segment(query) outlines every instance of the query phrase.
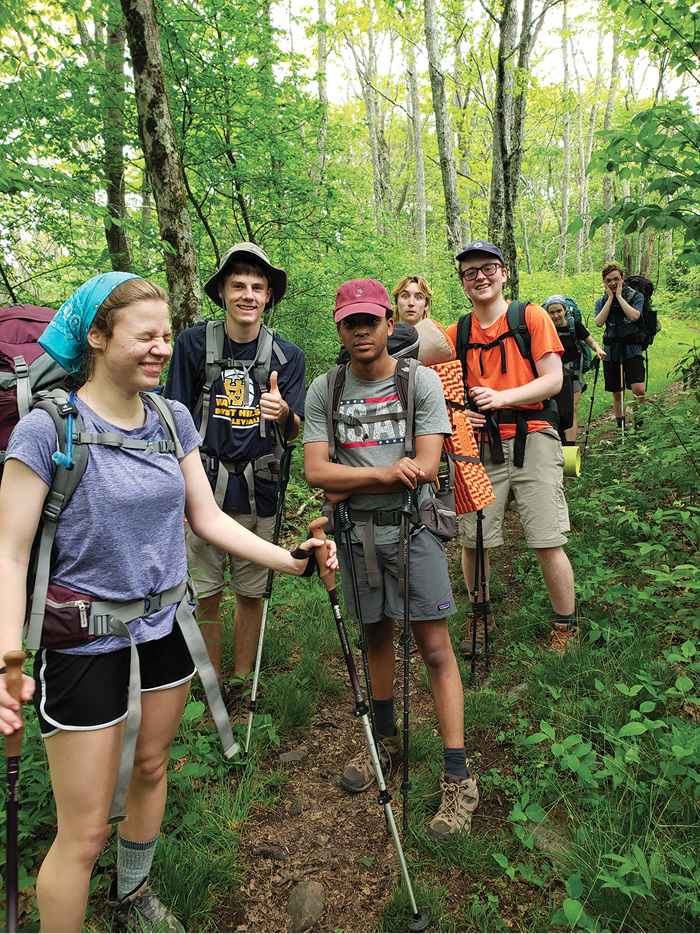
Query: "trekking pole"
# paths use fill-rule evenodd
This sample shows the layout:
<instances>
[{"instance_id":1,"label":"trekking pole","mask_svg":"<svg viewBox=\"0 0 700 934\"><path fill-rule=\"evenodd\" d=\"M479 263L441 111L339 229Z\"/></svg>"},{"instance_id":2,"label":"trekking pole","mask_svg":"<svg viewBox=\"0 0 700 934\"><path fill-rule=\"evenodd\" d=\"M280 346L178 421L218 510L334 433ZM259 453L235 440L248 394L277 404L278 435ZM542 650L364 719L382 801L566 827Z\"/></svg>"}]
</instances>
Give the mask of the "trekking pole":
<instances>
[{"instance_id":1,"label":"trekking pole","mask_svg":"<svg viewBox=\"0 0 700 934\"><path fill-rule=\"evenodd\" d=\"M408 829L408 793L410 789L408 748L409 744L409 689L411 629L410 622L410 590L409 586L410 542L410 523L413 510L413 490L406 487L403 492L401 511L403 582L399 574L399 588L403 583L403 631L399 641L403 647L403 672L404 676L403 693L403 779L401 787L403 803L403 816L402 831L405 839Z\"/></svg>"},{"instance_id":2,"label":"trekking pole","mask_svg":"<svg viewBox=\"0 0 700 934\"><path fill-rule=\"evenodd\" d=\"M624 361L623 352L624 348L620 344L620 371L621 393L621 417L622 415L621 424L621 443L623 443L625 438L626 421L625 414L625 395L624 372Z\"/></svg>"},{"instance_id":3,"label":"trekking pole","mask_svg":"<svg viewBox=\"0 0 700 934\"><path fill-rule=\"evenodd\" d=\"M364 700L349 645L335 586L335 572L325 565L326 555L325 546L320 546L316 551L319 574L329 596L355 701L354 715L361 719L372 762L379 791L378 801L384 808L385 818L390 831L398 854L402 877L408 894L413 917L406 923L406 930L413 932L423 932L431 921L428 915L418 910L403 850L391 805L391 796L387 790L379 758L378 748L373 735L368 716L369 709ZM325 541L326 537L324 527L328 520L324 517L319 517L310 524L310 531L313 537Z\"/></svg>"},{"instance_id":4,"label":"trekking pole","mask_svg":"<svg viewBox=\"0 0 700 934\"><path fill-rule=\"evenodd\" d=\"M473 595L474 599L470 683L474 683L476 676L476 641L479 610L481 610L484 634L485 674L490 673L490 647L488 635L488 614L490 610L490 601L486 599L487 586L485 566L485 558L483 538L483 509L478 509L476 519L477 524L476 537L474 587ZM479 458L482 466L484 462L485 449L486 427L482 426L480 435L479 448Z\"/></svg>"},{"instance_id":5,"label":"trekking pole","mask_svg":"<svg viewBox=\"0 0 700 934\"><path fill-rule=\"evenodd\" d=\"M19 761L24 727L24 723L10 735L5 737L5 753L7 761L7 806L6 857L6 879L7 931L13 934L17 931L18 909L18 820L19 802L17 784L19 773ZM7 653L4 657L6 669L6 684L9 692L15 700L20 701L22 678L22 665L27 656L24 652L16 650ZM17 716L22 720L21 706Z\"/></svg>"},{"instance_id":6,"label":"trekking pole","mask_svg":"<svg viewBox=\"0 0 700 934\"><path fill-rule=\"evenodd\" d=\"M594 365L595 369L595 373L588 418L582 455L585 457L589 433L596 388L600 367L600 358L596 356Z\"/></svg>"},{"instance_id":7,"label":"trekking pole","mask_svg":"<svg viewBox=\"0 0 700 934\"><path fill-rule=\"evenodd\" d=\"M246 738L243 756L247 755L249 749L251 738L253 719L257 709L257 693L261 666L263 643L265 633L269 604L271 598L274 575L274 571L270 569L267 576L265 591L263 596L264 600L262 617L257 649L250 703ZM279 472L279 482L276 513L273 534L273 543L277 546L279 539L287 489L290 476L291 459L294 448L293 443L284 446L280 461Z\"/></svg>"},{"instance_id":8,"label":"trekking pole","mask_svg":"<svg viewBox=\"0 0 700 934\"><path fill-rule=\"evenodd\" d=\"M340 529L348 555L348 560L350 571L353 596L357 616L359 639L359 647L361 651L364 677L366 686L369 715L373 736L377 744L379 743L374 707L364 627L353 551L351 535L353 524L349 515L348 503L344 501L337 504L336 511L338 516Z\"/></svg>"}]
</instances>

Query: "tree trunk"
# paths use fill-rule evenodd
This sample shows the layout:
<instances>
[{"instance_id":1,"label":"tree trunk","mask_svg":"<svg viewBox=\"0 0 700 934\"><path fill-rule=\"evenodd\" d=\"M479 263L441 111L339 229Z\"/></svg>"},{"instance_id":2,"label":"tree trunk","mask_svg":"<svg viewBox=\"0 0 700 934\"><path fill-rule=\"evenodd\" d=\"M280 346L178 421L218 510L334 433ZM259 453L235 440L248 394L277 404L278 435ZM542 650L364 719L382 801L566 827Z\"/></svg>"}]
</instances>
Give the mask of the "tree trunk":
<instances>
[{"instance_id":1,"label":"tree trunk","mask_svg":"<svg viewBox=\"0 0 700 934\"><path fill-rule=\"evenodd\" d=\"M590 266L590 243L589 238L590 220L588 216L589 204L588 196L589 192L589 179L586 172L592 156L594 134L602 84L604 39L605 31L601 26L598 38L597 61L593 98L590 112L587 137L584 145L582 126L582 112L579 104L579 139L580 173L579 213L583 219L583 225L577 235L576 257L574 273L580 272L583 264L583 258L584 248L587 248ZM582 94L579 77L577 72L577 84L580 102L582 99ZM571 57L575 67L575 57Z\"/></svg>"},{"instance_id":2,"label":"tree trunk","mask_svg":"<svg viewBox=\"0 0 700 934\"><path fill-rule=\"evenodd\" d=\"M564 277L566 269L568 216L569 196L569 180L571 168L570 136L569 87L568 29L566 0L564 0L562 11L562 43L563 65L563 93L564 103L562 137L563 153L563 164L561 194L561 231L558 261L558 272L560 277Z\"/></svg>"},{"instance_id":3,"label":"tree trunk","mask_svg":"<svg viewBox=\"0 0 700 934\"><path fill-rule=\"evenodd\" d=\"M317 29L318 39L317 57L318 77L318 92L319 100L322 110L321 122L318 133L318 156L319 182L324 177L327 153L328 103L327 68L327 23L326 0L318 0L318 25Z\"/></svg>"},{"instance_id":4,"label":"tree trunk","mask_svg":"<svg viewBox=\"0 0 700 934\"><path fill-rule=\"evenodd\" d=\"M454 256L462 246L462 230L454 147L446 97L444 77L441 68L441 59L437 31L437 16L435 0L424 0L424 20L433 106L435 117L439 157L445 203L448 248Z\"/></svg>"},{"instance_id":5,"label":"tree trunk","mask_svg":"<svg viewBox=\"0 0 700 934\"><path fill-rule=\"evenodd\" d=\"M616 90L619 77L619 28L616 28L613 34L613 53L610 86L607 99L604 121L604 130L609 131L612 125L612 117ZM615 249L612 223L608 222L605 226L604 255L605 263L614 260ZM606 212L612 209L612 177L608 172L603 179L603 208Z\"/></svg>"},{"instance_id":6,"label":"tree trunk","mask_svg":"<svg viewBox=\"0 0 700 934\"><path fill-rule=\"evenodd\" d=\"M105 74L101 89L102 95L102 133L104 144L104 156L103 167L107 206L107 215L105 219L105 237L113 271L131 272L133 262L124 222L127 216L125 193L124 150L125 139L123 101L125 88L124 67L125 37L123 27L115 22L108 23L106 45L104 44L102 26L97 18L95 24L95 40L91 40L85 23L76 16L76 23L82 47L89 61L101 60L104 66Z\"/></svg>"},{"instance_id":7,"label":"tree trunk","mask_svg":"<svg viewBox=\"0 0 700 934\"><path fill-rule=\"evenodd\" d=\"M160 233L165 246L164 257L169 290L173 330L175 335L202 316L202 294L197 260L178 144L169 107L159 37L159 29L153 0L121 0L133 67L139 134L158 215Z\"/></svg>"},{"instance_id":8,"label":"tree trunk","mask_svg":"<svg viewBox=\"0 0 700 934\"><path fill-rule=\"evenodd\" d=\"M410 97L410 106L415 167L416 213L416 221L419 249L421 258L425 260L427 247L425 174L422 139L422 133L419 92L416 65L413 49L409 47L408 56L408 73Z\"/></svg>"},{"instance_id":9,"label":"tree trunk","mask_svg":"<svg viewBox=\"0 0 700 934\"><path fill-rule=\"evenodd\" d=\"M491 183L487 227L489 240L499 245L502 244L505 212L504 173L502 154L504 142L509 139L512 125L513 83L513 69L506 66L514 51L517 31L517 17L513 0L504 0L499 25L499 43L496 73L496 85L493 109L493 138Z\"/></svg>"}]
</instances>

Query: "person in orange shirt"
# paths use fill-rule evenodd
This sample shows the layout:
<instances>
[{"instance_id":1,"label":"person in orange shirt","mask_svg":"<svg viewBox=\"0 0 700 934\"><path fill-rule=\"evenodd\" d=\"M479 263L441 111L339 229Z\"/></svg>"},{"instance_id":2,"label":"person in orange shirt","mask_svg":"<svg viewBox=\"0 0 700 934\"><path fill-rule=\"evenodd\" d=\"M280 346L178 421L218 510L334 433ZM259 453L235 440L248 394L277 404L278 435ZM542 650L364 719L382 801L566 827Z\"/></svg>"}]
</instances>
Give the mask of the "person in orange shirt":
<instances>
[{"instance_id":1,"label":"person in orange shirt","mask_svg":"<svg viewBox=\"0 0 700 934\"><path fill-rule=\"evenodd\" d=\"M507 322L508 303L502 295L508 274L501 251L493 244L479 239L467 245L456 258L462 288L474 307L466 331L461 320L448 328L448 334L458 348L463 344L462 360L470 408L468 416L476 434L486 431L485 466L497 500L483 510L486 580L489 572L488 549L503 544L503 517L509 498L515 498L526 540L538 559L554 613L551 638L552 648L562 653L569 638L576 633L573 571L563 548L569 528L568 510L563 489L563 454L560 440L545 402L558 393L562 386L561 343L545 309L529 303L525 309L525 322L530 335L532 365L521 353ZM458 517L463 570L468 587L474 586L476 547L476 517L474 513ZM472 655L471 636L460 646L463 654ZM473 591L477 603L488 600L488 586L485 593ZM483 650L483 632L477 631L477 654Z\"/></svg>"}]
</instances>

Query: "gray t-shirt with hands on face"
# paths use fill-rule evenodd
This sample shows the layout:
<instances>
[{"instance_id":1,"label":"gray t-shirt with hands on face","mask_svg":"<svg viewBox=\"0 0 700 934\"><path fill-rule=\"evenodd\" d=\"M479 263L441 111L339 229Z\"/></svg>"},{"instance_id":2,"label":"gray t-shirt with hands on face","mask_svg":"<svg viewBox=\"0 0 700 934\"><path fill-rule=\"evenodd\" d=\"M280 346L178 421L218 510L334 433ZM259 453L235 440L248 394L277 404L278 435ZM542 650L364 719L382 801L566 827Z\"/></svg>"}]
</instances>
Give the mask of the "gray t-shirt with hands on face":
<instances>
[{"instance_id":1,"label":"gray t-shirt with hands on face","mask_svg":"<svg viewBox=\"0 0 700 934\"><path fill-rule=\"evenodd\" d=\"M348 365L339 410L337 449L338 462L348 466L365 467L389 467L405 456L406 419L389 417L402 411L394 375L378 381L367 381L356 378ZM436 372L419 365L415 374L414 395L415 417L415 436L439 434L451 435L451 426L447 414L441 380ZM325 374L313 380L307 395L303 444L328 440L327 419L327 378ZM379 494L355 493L349 497L350 506L359 510L395 510L401 508L402 492L388 492ZM398 526L375 527L375 540L379 545L397 542L399 538ZM353 419L385 414L388 418L364 423L364 431ZM361 541L364 523L355 523L352 540ZM420 503L430 495L428 485L419 486L418 498Z\"/></svg>"}]
</instances>

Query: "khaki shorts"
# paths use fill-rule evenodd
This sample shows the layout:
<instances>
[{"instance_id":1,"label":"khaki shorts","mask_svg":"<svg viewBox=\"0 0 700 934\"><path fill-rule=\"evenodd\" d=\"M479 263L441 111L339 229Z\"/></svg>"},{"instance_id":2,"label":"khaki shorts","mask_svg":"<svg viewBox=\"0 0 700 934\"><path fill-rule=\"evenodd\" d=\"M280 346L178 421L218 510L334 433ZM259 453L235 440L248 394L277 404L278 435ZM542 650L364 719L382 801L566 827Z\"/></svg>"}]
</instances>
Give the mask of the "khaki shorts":
<instances>
[{"instance_id":1,"label":"khaki shorts","mask_svg":"<svg viewBox=\"0 0 700 934\"><path fill-rule=\"evenodd\" d=\"M228 556L230 567L230 587L234 593L248 597L262 597L267 582L268 569L242 558L231 555L195 535L187 524L186 529L186 542L189 569L200 597L221 592L224 588L226 561ZM275 516L262 518L258 516L256 523L252 523L252 515L235 512L226 512L229 516L264 540L271 543L274 534Z\"/></svg>"},{"instance_id":2,"label":"khaki shorts","mask_svg":"<svg viewBox=\"0 0 700 934\"><path fill-rule=\"evenodd\" d=\"M561 443L556 432L550 428L530 433L526 441L523 468L516 468L513 464L514 439L503 440L505 464L492 465L488 444L485 451L485 468L497 500L483 510L484 548L492 548L503 544L503 522L505 509L511 497L515 499L527 544L531 548L550 548L567 544L566 532L570 530L568 510L563 487L563 473L564 457ZM476 512L457 517L461 546L469 548L476 548Z\"/></svg>"}]
</instances>

